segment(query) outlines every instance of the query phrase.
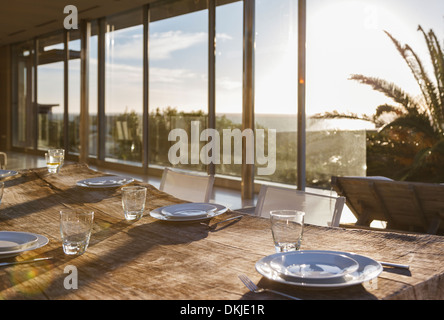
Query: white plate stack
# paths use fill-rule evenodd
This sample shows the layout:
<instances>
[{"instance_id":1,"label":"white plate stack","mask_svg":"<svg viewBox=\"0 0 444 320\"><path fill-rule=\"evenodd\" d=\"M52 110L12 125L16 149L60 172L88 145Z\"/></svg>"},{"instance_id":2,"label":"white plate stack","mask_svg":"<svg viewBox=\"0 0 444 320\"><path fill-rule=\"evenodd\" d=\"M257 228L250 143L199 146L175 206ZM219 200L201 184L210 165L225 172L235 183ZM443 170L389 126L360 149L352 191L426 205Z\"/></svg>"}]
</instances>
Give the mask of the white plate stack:
<instances>
[{"instance_id":1,"label":"white plate stack","mask_svg":"<svg viewBox=\"0 0 444 320\"><path fill-rule=\"evenodd\" d=\"M370 258L360 255L346 252L330 251L301 250L290 252L278 253L267 256L263 258L256 263L256 270L268 279L278 282L297 286L315 288L333 288L344 287L359 284L376 278L382 271L382 267L380 263Z\"/></svg>"}]
</instances>

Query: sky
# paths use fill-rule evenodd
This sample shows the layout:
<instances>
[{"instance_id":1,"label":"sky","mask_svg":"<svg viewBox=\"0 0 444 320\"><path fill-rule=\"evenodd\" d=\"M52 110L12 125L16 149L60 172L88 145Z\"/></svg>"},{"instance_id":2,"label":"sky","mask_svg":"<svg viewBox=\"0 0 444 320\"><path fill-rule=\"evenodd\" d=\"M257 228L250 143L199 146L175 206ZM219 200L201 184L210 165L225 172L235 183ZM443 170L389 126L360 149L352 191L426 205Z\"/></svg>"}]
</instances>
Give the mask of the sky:
<instances>
[{"instance_id":1,"label":"sky","mask_svg":"<svg viewBox=\"0 0 444 320\"><path fill-rule=\"evenodd\" d=\"M372 114L377 106L391 101L366 86L349 80L350 74L361 74L379 77L397 84L409 93L419 94L418 88L407 66L383 31L387 30L402 43L410 44L429 68L429 58L423 36L416 30L419 24L426 30L433 29L444 45L444 0L307 0L307 73L306 110L308 115L329 111L352 112L360 114ZM150 108L171 106L186 111L207 109L208 74L207 69L207 11L202 11L166 20L150 23ZM255 71L255 113L296 114L297 108L297 0L257 0ZM121 112L126 109L138 112L142 110L142 30L141 25L107 34L107 113ZM239 113L242 107L242 2L218 7L216 13L216 113ZM62 98L54 96L54 88L59 86L53 80L60 78L61 66L46 66L39 71L39 103L52 103ZM78 110L78 95L70 93L70 110ZM97 62L92 45L91 69L92 83ZM73 75L71 83L76 83L78 65L72 64ZM72 93L79 89L73 84Z\"/></svg>"},{"instance_id":2,"label":"sky","mask_svg":"<svg viewBox=\"0 0 444 320\"><path fill-rule=\"evenodd\" d=\"M347 79L353 74L360 74L381 78L395 83L409 93L419 94L419 89L410 71L384 30L390 33L403 44L409 44L421 58L430 72L429 57L423 35L416 29L420 25L427 31L432 28L440 40L444 40L444 0L358 0L309 0L308 5L307 46L307 112L313 113L320 112L324 109L336 109L350 112L372 114L376 106L391 101L380 93L373 91L370 87Z\"/></svg>"}]
</instances>

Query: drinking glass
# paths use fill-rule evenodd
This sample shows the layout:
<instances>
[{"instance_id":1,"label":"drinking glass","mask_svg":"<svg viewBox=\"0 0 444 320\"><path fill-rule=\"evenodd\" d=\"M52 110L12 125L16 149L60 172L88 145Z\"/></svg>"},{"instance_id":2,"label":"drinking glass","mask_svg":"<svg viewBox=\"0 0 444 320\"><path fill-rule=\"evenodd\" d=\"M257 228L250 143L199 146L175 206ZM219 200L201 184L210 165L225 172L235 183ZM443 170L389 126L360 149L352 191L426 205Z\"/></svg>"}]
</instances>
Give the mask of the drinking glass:
<instances>
[{"instance_id":1,"label":"drinking glass","mask_svg":"<svg viewBox=\"0 0 444 320\"><path fill-rule=\"evenodd\" d=\"M138 186L130 186L126 187L122 187L122 204L124 212L125 219L129 221L138 220L142 217L144 211L146 198L146 191L147 191L146 187Z\"/></svg>"},{"instance_id":2,"label":"drinking glass","mask_svg":"<svg viewBox=\"0 0 444 320\"><path fill-rule=\"evenodd\" d=\"M65 151L62 149L49 149L47 153L45 153L45 157L48 170L48 172L53 173L58 173L64 162L64 157Z\"/></svg>"},{"instance_id":3,"label":"drinking glass","mask_svg":"<svg viewBox=\"0 0 444 320\"><path fill-rule=\"evenodd\" d=\"M295 251L300 249L303 234L304 218L305 213L301 211L293 210L274 210L270 212L271 229L276 252L280 252Z\"/></svg>"},{"instance_id":4,"label":"drinking glass","mask_svg":"<svg viewBox=\"0 0 444 320\"><path fill-rule=\"evenodd\" d=\"M64 254L71 255L80 255L84 253L88 247L92 229L93 226L94 212L92 211L77 209L65 209L60 211L60 229Z\"/></svg>"}]
</instances>

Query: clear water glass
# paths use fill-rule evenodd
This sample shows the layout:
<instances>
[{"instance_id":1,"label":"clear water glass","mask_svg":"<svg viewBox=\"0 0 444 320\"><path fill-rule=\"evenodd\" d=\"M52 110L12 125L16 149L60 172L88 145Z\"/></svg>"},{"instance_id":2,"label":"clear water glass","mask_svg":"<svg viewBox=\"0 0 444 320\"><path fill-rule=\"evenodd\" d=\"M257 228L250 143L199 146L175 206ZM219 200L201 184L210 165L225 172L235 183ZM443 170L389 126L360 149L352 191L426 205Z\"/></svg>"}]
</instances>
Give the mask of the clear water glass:
<instances>
[{"instance_id":1,"label":"clear water glass","mask_svg":"<svg viewBox=\"0 0 444 320\"><path fill-rule=\"evenodd\" d=\"M64 162L64 156L65 152L64 149L49 149L45 155L45 156L48 172L53 173L58 173Z\"/></svg>"},{"instance_id":2,"label":"clear water glass","mask_svg":"<svg viewBox=\"0 0 444 320\"><path fill-rule=\"evenodd\" d=\"M88 247L93 226L94 212L92 211L77 209L65 209L60 211L60 228L63 250L66 255L80 255L84 253Z\"/></svg>"},{"instance_id":3,"label":"clear water glass","mask_svg":"<svg viewBox=\"0 0 444 320\"><path fill-rule=\"evenodd\" d=\"M270 212L271 229L276 252L280 252L295 251L300 249L302 241L304 222L304 212L295 210L274 210Z\"/></svg>"},{"instance_id":4,"label":"clear water glass","mask_svg":"<svg viewBox=\"0 0 444 320\"><path fill-rule=\"evenodd\" d=\"M147 190L146 187L138 186L130 186L126 187L122 187L122 204L124 212L125 219L129 221L136 221L140 219L143 215L146 199L146 194Z\"/></svg>"}]
</instances>

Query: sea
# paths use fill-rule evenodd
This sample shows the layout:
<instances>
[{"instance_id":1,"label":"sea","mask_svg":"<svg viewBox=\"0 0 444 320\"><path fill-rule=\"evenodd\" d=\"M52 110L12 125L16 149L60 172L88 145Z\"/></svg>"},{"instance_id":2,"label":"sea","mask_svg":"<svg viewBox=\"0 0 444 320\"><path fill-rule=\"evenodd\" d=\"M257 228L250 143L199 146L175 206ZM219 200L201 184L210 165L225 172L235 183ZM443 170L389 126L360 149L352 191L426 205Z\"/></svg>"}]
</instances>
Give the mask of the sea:
<instances>
[{"instance_id":1,"label":"sea","mask_svg":"<svg viewBox=\"0 0 444 320\"><path fill-rule=\"evenodd\" d=\"M372 122L356 119L316 119L310 116L307 116L306 121L306 131L312 131L335 130L343 131L370 130L375 130L375 126ZM297 114L255 114L255 123L269 129L276 129L276 132L297 132ZM242 119L242 115L237 113L228 113L224 114L217 114L217 116L226 116L226 118L236 123L241 123Z\"/></svg>"}]
</instances>

